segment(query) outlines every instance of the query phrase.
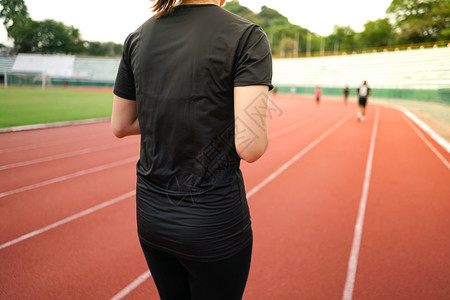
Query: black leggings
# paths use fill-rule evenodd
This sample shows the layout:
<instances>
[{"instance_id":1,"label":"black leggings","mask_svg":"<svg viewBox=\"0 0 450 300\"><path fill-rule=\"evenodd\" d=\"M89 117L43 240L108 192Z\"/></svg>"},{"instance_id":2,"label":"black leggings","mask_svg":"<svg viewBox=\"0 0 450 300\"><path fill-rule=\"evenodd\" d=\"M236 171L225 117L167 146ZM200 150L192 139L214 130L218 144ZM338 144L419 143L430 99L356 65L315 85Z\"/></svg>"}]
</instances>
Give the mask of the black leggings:
<instances>
[{"instance_id":1,"label":"black leggings","mask_svg":"<svg viewBox=\"0 0 450 300\"><path fill-rule=\"evenodd\" d=\"M175 256L150 247L141 241L141 246L151 273L159 293L161 300L221 300L237 300L241 299L245 288L249 272L252 250L252 243L239 253L227 259L213 262L199 262L182 259Z\"/></svg>"}]
</instances>

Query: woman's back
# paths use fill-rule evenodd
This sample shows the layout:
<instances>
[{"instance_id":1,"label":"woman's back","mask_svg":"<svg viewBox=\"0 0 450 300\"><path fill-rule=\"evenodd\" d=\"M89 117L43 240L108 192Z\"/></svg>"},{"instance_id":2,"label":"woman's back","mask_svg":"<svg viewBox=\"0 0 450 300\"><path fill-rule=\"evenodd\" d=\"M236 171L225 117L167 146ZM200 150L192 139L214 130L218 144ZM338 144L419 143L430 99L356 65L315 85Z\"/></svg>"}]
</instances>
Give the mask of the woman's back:
<instances>
[{"instance_id":1,"label":"woman's back","mask_svg":"<svg viewBox=\"0 0 450 300\"><path fill-rule=\"evenodd\" d=\"M136 99L141 138L141 153L137 168L138 181L137 187L138 230L140 238L153 246L195 260L212 260L227 257L236 253L251 241L251 228L242 175L239 169L240 159L235 149L234 87L253 85L271 86L271 54L266 35L259 26L232 14L215 5L204 5L184 5L176 7L172 14L159 18L151 18L127 38L114 92L118 96L128 99Z\"/></svg>"},{"instance_id":2,"label":"woman's back","mask_svg":"<svg viewBox=\"0 0 450 300\"><path fill-rule=\"evenodd\" d=\"M139 119L141 130L143 149L138 167L138 175L143 176L161 188L178 190L179 186L167 186L174 177L190 186L210 185L211 175L219 169L237 169L240 160L234 150L234 116L233 87L249 84L255 84L253 76L262 76L243 71L249 63L254 63L251 56L271 58L270 49L266 47L255 47L265 40L263 31L257 26L214 5L184 5L175 8L173 14L159 19L153 18L145 23L126 40L124 57L130 57L128 62L134 76ZM266 74L265 78L257 79L262 84L270 85L271 75L262 69L260 74ZM248 54L249 47L254 47L253 52ZM121 87L116 87L116 91L122 92ZM258 54L258 50L268 52ZM189 178L179 178L189 174Z\"/></svg>"}]
</instances>

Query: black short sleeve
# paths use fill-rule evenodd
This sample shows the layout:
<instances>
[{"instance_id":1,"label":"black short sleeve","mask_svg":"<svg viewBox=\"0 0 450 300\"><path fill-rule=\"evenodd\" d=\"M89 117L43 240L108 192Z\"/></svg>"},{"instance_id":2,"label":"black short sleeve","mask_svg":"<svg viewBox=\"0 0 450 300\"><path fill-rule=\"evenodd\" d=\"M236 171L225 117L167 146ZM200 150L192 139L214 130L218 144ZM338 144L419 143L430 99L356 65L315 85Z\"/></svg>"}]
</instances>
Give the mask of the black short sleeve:
<instances>
[{"instance_id":1,"label":"black short sleeve","mask_svg":"<svg viewBox=\"0 0 450 300\"><path fill-rule=\"evenodd\" d=\"M114 94L122 98L130 100L136 100L136 94L134 76L131 66L130 51L130 46L131 34L126 40L124 44L124 49L121 60L119 66L118 71L115 82L114 90Z\"/></svg>"},{"instance_id":2,"label":"black short sleeve","mask_svg":"<svg viewBox=\"0 0 450 300\"><path fill-rule=\"evenodd\" d=\"M270 46L266 35L261 27L254 25L247 30L241 38L236 60L235 67L234 86L261 85L265 85L269 86L269 90L273 90L272 79L272 56Z\"/></svg>"}]
</instances>

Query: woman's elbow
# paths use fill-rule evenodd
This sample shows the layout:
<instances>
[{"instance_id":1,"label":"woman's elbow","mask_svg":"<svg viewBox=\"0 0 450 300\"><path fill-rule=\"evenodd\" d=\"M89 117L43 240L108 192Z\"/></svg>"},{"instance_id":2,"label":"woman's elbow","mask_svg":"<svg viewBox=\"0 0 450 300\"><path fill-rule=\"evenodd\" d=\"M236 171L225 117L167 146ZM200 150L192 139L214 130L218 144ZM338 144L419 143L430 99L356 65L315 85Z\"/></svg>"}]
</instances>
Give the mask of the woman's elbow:
<instances>
[{"instance_id":1,"label":"woman's elbow","mask_svg":"<svg viewBox=\"0 0 450 300\"><path fill-rule=\"evenodd\" d=\"M111 129L113 134L118 138L122 138L126 136L126 135L125 131L123 127L118 125L118 124L112 121L111 122Z\"/></svg>"},{"instance_id":2,"label":"woman's elbow","mask_svg":"<svg viewBox=\"0 0 450 300\"><path fill-rule=\"evenodd\" d=\"M121 138L123 138L127 135L121 130L114 130L113 128L113 132L114 136L120 139Z\"/></svg>"},{"instance_id":3,"label":"woman's elbow","mask_svg":"<svg viewBox=\"0 0 450 300\"><path fill-rule=\"evenodd\" d=\"M249 163L252 163L256 161L261 157L262 157L266 150L268 145L268 141L267 140L254 145L252 145L240 151L238 150L238 154L240 158Z\"/></svg>"}]
</instances>

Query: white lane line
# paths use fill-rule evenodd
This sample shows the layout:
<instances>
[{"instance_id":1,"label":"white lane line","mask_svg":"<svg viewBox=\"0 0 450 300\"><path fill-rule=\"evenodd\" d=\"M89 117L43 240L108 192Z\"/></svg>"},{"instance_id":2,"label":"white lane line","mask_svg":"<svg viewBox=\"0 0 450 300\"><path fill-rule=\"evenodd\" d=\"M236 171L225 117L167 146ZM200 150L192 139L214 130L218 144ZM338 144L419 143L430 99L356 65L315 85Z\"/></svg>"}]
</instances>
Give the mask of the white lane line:
<instances>
[{"instance_id":1,"label":"white lane line","mask_svg":"<svg viewBox=\"0 0 450 300\"><path fill-rule=\"evenodd\" d=\"M289 132L299 128L302 127L309 125L309 124L317 122L322 120L323 119L320 119L316 120L311 120L306 122L296 123L284 128L269 135L269 139L273 139L277 137L281 136Z\"/></svg>"},{"instance_id":2,"label":"white lane line","mask_svg":"<svg viewBox=\"0 0 450 300\"><path fill-rule=\"evenodd\" d=\"M335 131L345 122L355 114L352 112L346 116L333 126L324 133L317 138L311 143L303 149L297 154L284 164L281 167L271 174L259 184L247 193L247 198L250 198L252 196L273 180L302 157L328 136Z\"/></svg>"},{"instance_id":3,"label":"white lane line","mask_svg":"<svg viewBox=\"0 0 450 300\"><path fill-rule=\"evenodd\" d=\"M449 153L450 153L450 143L448 142L427 125L411 112L407 109L403 107L397 105L377 102L376 105L381 106L392 108L396 109L402 112L409 118L419 127L424 131L433 139L440 145Z\"/></svg>"},{"instance_id":4,"label":"white lane line","mask_svg":"<svg viewBox=\"0 0 450 300\"><path fill-rule=\"evenodd\" d=\"M38 235L62 225L80 218L112 205L128 198L135 195L135 190L134 190L127 193L108 201L102 203L98 205L85 210L73 215L42 228L21 236L15 239L0 245L0 250L8 247Z\"/></svg>"},{"instance_id":5,"label":"white lane line","mask_svg":"<svg viewBox=\"0 0 450 300\"><path fill-rule=\"evenodd\" d=\"M78 141L89 140L92 138L98 138L98 135L84 135L86 136L81 136L65 139L61 139L57 141L56 141L41 143L30 144L21 146L14 147L12 148L0 149L0 154L13 152L29 150L40 148L42 148L59 145L73 142Z\"/></svg>"},{"instance_id":6,"label":"white lane line","mask_svg":"<svg viewBox=\"0 0 450 300\"><path fill-rule=\"evenodd\" d=\"M450 143L448 142L443 138L439 135L427 125L423 122L421 120L408 110L402 107L398 109L403 111L405 115L406 115L413 121L432 138L446 150L446 151L450 153Z\"/></svg>"},{"instance_id":7,"label":"white lane line","mask_svg":"<svg viewBox=\"0 0 450 300\"><path fill-rule=\"evenodd\" d=\"M442 162L449 170L450 168L450 164L437 149L433 146L419 130L414 126L410 120L403 116L402 116L406 121L408 124L422 140L431 150Z\"/></svg>"},{"instance_id":8,"label":"white lane line","mask_svg":"<svg viewBox=\"0 0 450 300\"><path fill-rule=\"evenodd\" d=\"M271 139L284 135L284 134L294 130L307 124L308 123L297 123L282 129L269 135L268 138Z\"/></svg>"},{"instance_id":9,"label":"white lane line","mask_svg":"<svg viewBox=\"0 0 450 300\"><path fill-rule=\"evenodd\" d=\"M137 161L138 157L133 157L111 163L84 170L73 173L55 178L44 181L34 184L26 186L12 190L0 193L0 198L2 198L14 194L34 189L38 188L55 183L78 177L92 173L98 172L132 162Z\"/></svg>"},{"instance_id":10,"label":"white lane line","mask_svg":"<svg viewBox=\"0 0 450 300\"><path fill-rule=\"evenodd\" d=\"M372 168L376 138L379 120L379 109L377 109L374 125L371 138L369 154L367 161L365 175L362 193L360 201L357 219L355 226L353 240L350 257L348 263L348 267L346 281L342 300L352 300L356 274L363 227L366 208Z\"/></svg>"},{"instance_id":11,"label":"white lane line","mask_svg":"<svg viewBox=\"0 0 450 300\"><path fill-rule=\"evenodd\" d=\"M83 125L95 123L101 123L110 121L110 120L109 116L108 118L104 118L88 119L83 120L65 121L48 123L28 125L8 127L6 128L0 128L0 133L7 133L20 131L24 131L40 129L46 129L60 127L80 125Z\"/></svg>"},{"instance_id":12,"label":"white lane line","mask_svg":"<svg viewBox=\"0 0 450 300\"><path fill-rule=\"evenodd\" d=\"M317 138L311 143L291 159L283 165L259 184L247 193L247 199L248 199L260 190L266 185L278 176L289 167L308 152L312 149L319 143L336 130L347 120L355 114L352 112L346 116L333 126L324 133ZM129 285L112 298L110 300L120 300L127 296L131 291L135 289L151 276L149 273L147 277L147 272L140 276ZM141 278L146 278L142 280Z\"/></svg>"},{"instance_id":13,"label":"white lane line","mask_svg":"<svg viewBox=\"0 0 450 300\"><path fill-rule=\"evenodd\" d=\"M35 159L31 160L14 163L0 166L0 171L13 168L21 167L44 162L65 158L71 157L79 155L91 153L119 147L129 145L135 142L133 141L129 141L125 143L113 143L107 144L97 147L87 148L70 152L58 154L50 156Z\"/></svg>"},{"instance_id":14,"label":"white lane line","mask_svg":"<svg viewBox=\"0 0 450 300\"><path fill-rule=\"evenodd\" d=\"M151 277L151 274L149 270L141 275L135 280L133 282L123 289L121 291L111 298L111 300L118 300L122 299L130 293L144 282L149 278Z\"/></svg>"}]
</instances>

